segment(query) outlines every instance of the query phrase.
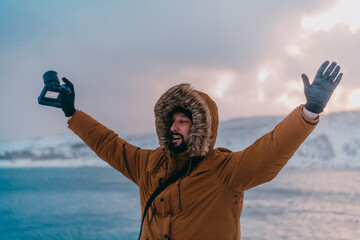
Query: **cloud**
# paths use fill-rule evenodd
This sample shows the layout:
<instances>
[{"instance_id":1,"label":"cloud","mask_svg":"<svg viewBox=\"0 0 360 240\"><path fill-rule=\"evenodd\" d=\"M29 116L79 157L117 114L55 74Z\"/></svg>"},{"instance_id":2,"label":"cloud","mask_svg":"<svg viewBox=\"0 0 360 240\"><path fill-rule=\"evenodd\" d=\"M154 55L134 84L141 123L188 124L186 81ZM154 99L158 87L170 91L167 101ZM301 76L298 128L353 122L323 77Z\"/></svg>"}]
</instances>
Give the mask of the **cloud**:
<instances>
[{"instance_id":1,"label":"cloud","mask_svg":"<svg viewBox=\"0 0 360 240\"><path fill-rule=\"evenodd\" d=\"M61 111L37 105L36 99L42 88L42 74L49 69L54 69L71 80L75 86L77 107L86 111L122 136L147 131L154 131L153 107L161 94L172 85L189 81L194 87L210 94L218 104L221 120L244 116L286 114L291 109L280 101L282 95L299 104L305 101L302 91L300 74L304 72L311 78L324 59L337 60L343 67L346 78L339 91L337 109L347 102L348 88L360 88L356 79L358 75L357 58L359 35L357 31L351 32L346 25L336 24L331 30L314 32L301 26L303 16L315 16L329 11L337 5L340 1L287 1L283 0L269 1L191 1L122 2L116 1L63 1L55 3L36 1L20 5L12 1L3 1L0 6L0 20L4 23L0 29L1 50L0 61L1 78L0 107L5 114L1 117L0 141L25 137L68 133ZM29 118L24 122L24 115Z\"/></svg>"},{"instance_id":2,"label":"cloud","mask_svg":"<svg viewBox=\"0 0 360 240\"><path fill-rule=\"evenodd\" d=\"M360 6L360 3L356 0L342 0L331 10L319 15L304 17L302 23L303 27L310 29L316 32L321 30L326 31L330 30L330 29L339 23L346 24L352 32L356 31L360 25L360 18L358 14L358 10Z\"/></svg>"}]
</instances>

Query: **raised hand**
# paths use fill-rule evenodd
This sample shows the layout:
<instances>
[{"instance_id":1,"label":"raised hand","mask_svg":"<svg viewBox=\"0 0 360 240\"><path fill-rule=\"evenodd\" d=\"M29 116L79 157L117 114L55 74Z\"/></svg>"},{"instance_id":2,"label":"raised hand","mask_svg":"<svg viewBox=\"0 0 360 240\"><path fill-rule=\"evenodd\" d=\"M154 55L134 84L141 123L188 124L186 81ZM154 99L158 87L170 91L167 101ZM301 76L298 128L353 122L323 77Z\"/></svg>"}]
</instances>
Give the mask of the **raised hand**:
<instances>
[{"instance_id":1,"label":"raised hand","mask_svg":"<svg viewBox=\"0 0 360 240\"><path fill-rule=\"evenodd\" d=\"M307 102L304 107L311 112L319 114L323 111L329 100L333 92L340 82L342 78L343 74L341 72L339 75L340 68L336 62L332 62L328 68L329 61L325 61L320 67L311 85L309 79L306 74L302 74L301 76L303 80L304 84L304 91L306 98Z\"/></svg>"}]
</instances>

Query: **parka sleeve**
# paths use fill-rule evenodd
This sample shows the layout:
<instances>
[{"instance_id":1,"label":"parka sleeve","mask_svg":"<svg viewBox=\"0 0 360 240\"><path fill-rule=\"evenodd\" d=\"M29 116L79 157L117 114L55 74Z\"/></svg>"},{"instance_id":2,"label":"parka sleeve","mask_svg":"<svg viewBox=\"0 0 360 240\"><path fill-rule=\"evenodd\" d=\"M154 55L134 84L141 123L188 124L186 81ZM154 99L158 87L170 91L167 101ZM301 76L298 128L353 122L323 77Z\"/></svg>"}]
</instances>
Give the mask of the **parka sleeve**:
<instances>
[{"instance_id":1,"label":"parka sleeve","mask_svg":"<svg viewBox=\"0 0 360 240\"><path fill-rule=\"evenodd\" d=\"M280 171L294 154L303 142L309 135L315 127L319 119L311 120L304 117L302 113L302 106L299 106L278 124L274 129L257 140L249 147L242 151L236 152L224 151L220 154L218 153L213 156L219 160L216 160L218 176L223 183L230 188L237 191L244 191L261 184L272 180Z\"/></svg>"},{"instance_id":2,"label":"parka sleeve","mask_svg":"<svg viewBox=\"0 0 360 240\"><path fill-rule=\"evenodd\" d=\"M146 171L146 167L148 159L148 156L151 150L143 150L135 146L128 143L111 130L107 128L85 113L78 110L68 122L68 127L86 143L101 159L105 161L114 168L124 174L128 178L138 185L141 173Z\"/></svg>"}]
</instances>

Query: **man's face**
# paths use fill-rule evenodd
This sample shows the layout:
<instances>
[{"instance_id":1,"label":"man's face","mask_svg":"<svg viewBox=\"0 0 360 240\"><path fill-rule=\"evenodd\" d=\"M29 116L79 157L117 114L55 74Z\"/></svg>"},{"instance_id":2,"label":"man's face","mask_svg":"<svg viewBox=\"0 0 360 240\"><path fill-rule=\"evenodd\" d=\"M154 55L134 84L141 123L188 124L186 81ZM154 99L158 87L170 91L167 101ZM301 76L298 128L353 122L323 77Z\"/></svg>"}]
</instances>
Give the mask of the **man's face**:
<instances>
[{"instance_id":1,"label":"man's face","mask_svg":"<svg viewBox=\"0 0 360 240\"><path fill-rule=\"evenodd\" d=\"M190 134L190 129L192 125L192 124L191 120L184 114L178 112L173 114L172 118L173 122L171 128L170 127L171 135L171 139L169 149L176 153L177 153L185 151L187 147L187 142L189 138Z\"/></svg>"}]
</instances>

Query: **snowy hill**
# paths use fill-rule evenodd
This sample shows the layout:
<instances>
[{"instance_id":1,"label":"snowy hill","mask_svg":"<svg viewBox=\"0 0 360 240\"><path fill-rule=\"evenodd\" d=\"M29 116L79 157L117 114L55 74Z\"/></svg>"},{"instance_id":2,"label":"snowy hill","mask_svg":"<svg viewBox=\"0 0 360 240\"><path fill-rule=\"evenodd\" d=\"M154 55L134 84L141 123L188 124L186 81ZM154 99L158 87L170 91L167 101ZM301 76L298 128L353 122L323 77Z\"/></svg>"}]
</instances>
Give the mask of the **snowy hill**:
<instances>
[{"instance_id":1,"label":"snowy hill","mask_svg":"<svg viewBox=\"0 0 360 240\"><path fill-rule=\"evenodd\" d=\"M319 124L298 150L288 164L288 166L297 167L326 168L360 168L360 111L354 111L352 112L345 112L321 115ZM238 119L222 123L220 128L216 146L224 146L234 151L241 150L252 144L255 140L273 129L284 117L259 117L257 118Z\"/></svg>"},{"instance_id":2,"label":"snowy hill","mask_svg":"<svg viewBox=\"0 0 360 240\"><path fill-rule=\"evenodd\" d=\"M320 122L314 131L299 149L290 161L288 165L293 167L330 168L360 168L360 111L336 113L321 116ZM73 135L67 136L57 136L45 138L30 139L21 141L6 143L0 143L0 167L49 166L106 166L77 136ZM244 149L252 143L258 138L270 131L280 122L283 117L258 117L237 119L220 123L219 132L217 140L216 147L224 147L234 151L238 151ZM159 144L155 133L124 137L126 140L135 145L148 149L156 148Z\"/></svg>"}]
</instances>

